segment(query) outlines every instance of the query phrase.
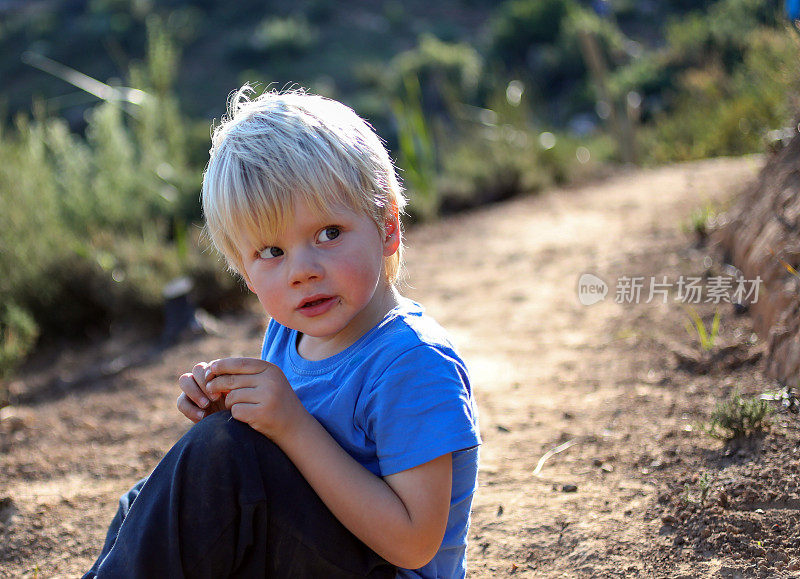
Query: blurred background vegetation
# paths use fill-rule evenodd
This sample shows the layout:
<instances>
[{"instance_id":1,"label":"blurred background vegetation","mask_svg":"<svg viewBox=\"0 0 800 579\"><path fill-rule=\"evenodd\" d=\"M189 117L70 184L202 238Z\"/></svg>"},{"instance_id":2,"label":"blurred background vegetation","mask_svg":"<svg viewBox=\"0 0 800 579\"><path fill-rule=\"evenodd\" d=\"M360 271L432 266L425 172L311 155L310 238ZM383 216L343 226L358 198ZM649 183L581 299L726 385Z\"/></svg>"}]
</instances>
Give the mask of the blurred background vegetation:
<instances>
[{"instance_id":1,"label":"blurred background vegetation","mask_svg":"<svg viewBox=\"0 0 800 579\"><path fill-rule=\"evenodd\" d=\"M223 115L227 94L247 80L262 89L299 85L349 104L377 128L397 160L412 201L409 220L424 219L598 175L614 165L659 163L762 151L766 140L779 138L798 111L800 36L790 25L778 0L451 0L427 1L241 0L235 4L214 0L0 0L0 285L0 382L40 340L107 334L115 324L136 320L160 324L164 285L181 275L194 279L198 304L214 312L238 306L244 294L200 239L199 187L210 144L210 121Z\"/></svg>"}]
</instances>

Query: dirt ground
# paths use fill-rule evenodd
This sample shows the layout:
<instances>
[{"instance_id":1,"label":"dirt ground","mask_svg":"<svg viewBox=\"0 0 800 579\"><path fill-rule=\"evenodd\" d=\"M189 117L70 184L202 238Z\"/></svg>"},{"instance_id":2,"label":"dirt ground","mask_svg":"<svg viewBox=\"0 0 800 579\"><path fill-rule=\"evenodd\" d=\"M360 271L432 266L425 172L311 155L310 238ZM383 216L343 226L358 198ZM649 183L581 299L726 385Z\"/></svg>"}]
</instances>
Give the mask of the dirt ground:
<instances>
[{"instance_id":1,"label":"dirt ground","mask_svg":"<svg viewBox=\"0 0 800 579\"><path fill-rule=\"evenodd\" d=\"M738 388L747 395L776 390L779 386L763 377L763 344L753 335L747 315L736 315L731 304L700 303L695 306L708 327L716 309L722 319L716 359L698 369L699 347L686 331L687 305L675 292L680 276L715 276L724 271L718 257L684 230L692 210L710 203L723 209L761 167L761 157L715 160L619 174L600 183L515 200L411 230L408 237L409 296L422 302L453 335L472 371L483 436L479 490L474 503L469 552L469 577L800 577L800 419L776 403L769 431L743 444L726 444L701 432L716 403ZM258 355L263 324L255 310L220 320L219 335L196 336L147 359L150 343L124 328L92 348L68 346L37 356L11 385L15 404L4 410L0 440L0 577L76 577L93 562L120 494L151 469L190 424L175 411L176 377L197 361L230 355ZM606 299L593 305L580 304L577 281L583 272L596 275L608 284ZM644 279L640 303L615 303L621 277ZM651 280L673 284L666 305L659 294L646 304ZM146 361L118 372L140 354Z\"/></svg>"}]
</instances>

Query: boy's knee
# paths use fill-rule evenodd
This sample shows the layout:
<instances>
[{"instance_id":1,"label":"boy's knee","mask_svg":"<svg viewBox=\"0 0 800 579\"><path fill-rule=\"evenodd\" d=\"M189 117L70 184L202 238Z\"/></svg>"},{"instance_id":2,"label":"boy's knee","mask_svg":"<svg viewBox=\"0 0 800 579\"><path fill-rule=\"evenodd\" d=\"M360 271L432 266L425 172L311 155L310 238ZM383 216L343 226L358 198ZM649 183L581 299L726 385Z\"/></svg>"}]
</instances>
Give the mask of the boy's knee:
<instances>
[{"instance_id":1,"label":"boy's knee","mask_svg":"<svg viewBox=\"0 0 800 579\"><path fill-rule=\"evenodd\" d=\"M204 460L235 457L241 457L246 454L263 458L268 457L269 461L280 460L284 455L280 448L268 438L245 423L233 418L230 411L219 411L203 419L194 425L186 434L186 444L192 449L191 453L200 455Z\"/></svg>"},{"instance_id":2,"label":"boy's knee","mask_svg":"<svg viewBox=\"0 0 800 579\"><path fill-rule=\"evenodd\" d=\"M218 453L226 453L240 446L256 432L246 424L236 420L232 417L230 411L220 411L214 413L195 424L185 435L190 443L196 444L206 454L212 456Z\"/></svg>"}]
</instances>

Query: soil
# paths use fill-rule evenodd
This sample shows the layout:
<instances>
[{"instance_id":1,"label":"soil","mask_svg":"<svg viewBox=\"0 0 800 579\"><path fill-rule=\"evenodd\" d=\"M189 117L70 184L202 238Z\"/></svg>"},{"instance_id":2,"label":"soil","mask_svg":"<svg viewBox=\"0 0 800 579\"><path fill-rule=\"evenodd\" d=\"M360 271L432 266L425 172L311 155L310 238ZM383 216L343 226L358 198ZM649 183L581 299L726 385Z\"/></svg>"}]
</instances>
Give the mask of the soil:
<instances>
[{"instance_id":1,"label":"soil","mask_svg":"<svg viewBox=\"0 0 800 579\"><path fill-rule=\"evenodd\" d=\"M699 243L687 229L692 211L709 203L722 209L756 176L762 157L716 160L620 173L599 183L513 200L411 230L408 236L409 296L419 300L452 333L471 369L484 442L470 534L470 577L800 577L800 420L788 407L792 392L770 404L774 411L766 431L729 443L703 433L716 404L738 389L745 397L780 390L780 386L764 377L764 348L747 315L737 315L730 303L693 304L709 329L715 310L721 314L719 338L708 354L686 330L688 304L673 293L647 301L650 279L676 284L681 276L714 277L725 270L714 250ZM257 355L264 323L254 308L218 320L217 332L189 337L163 351L152 349L153 340L123 328L92 346L66 345L35 356L11 385L13 405L3 410L0 437L0 577L75 577L90 566L100 547L120 494L149 470L190 425L175 409L177 376L198 361L229 355ZM592 273L608 283L608 295L595 305L581 305L577 282L582 273ZM644 277L640 303L616 303L620 278Z\"/></svg>"}]
</instances>

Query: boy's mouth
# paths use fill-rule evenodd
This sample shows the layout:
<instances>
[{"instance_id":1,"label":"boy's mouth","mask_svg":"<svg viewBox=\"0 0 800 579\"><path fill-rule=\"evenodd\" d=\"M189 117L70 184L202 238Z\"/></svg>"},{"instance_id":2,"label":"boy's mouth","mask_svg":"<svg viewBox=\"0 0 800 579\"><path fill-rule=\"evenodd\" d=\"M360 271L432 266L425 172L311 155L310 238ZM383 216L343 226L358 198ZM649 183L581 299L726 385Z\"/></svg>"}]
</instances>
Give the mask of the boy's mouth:
<instances>
[{"instance_id":1,"label":"boy's mouth","mask_svg":"<svg viewBox=\"0 0 800 579\"><path fill-rule=\"evenodd\" d=\"M311 308L320 305L335 298L328 296L313 296L309 298L302 301L298 309Z\"/></svg>"},{"instance_id":2,"label":"boy's mouth","mask_svg":"<svg viewBox=\"0 0 800 579\"><path fill-rule=\"evenodd\" d=\"M338 300L336 296L323 296L317 295L315 296L311 296L301 302L297 310L306 317L316 317L324 314L336 306Z\"/></svg>"}]
</instances>

